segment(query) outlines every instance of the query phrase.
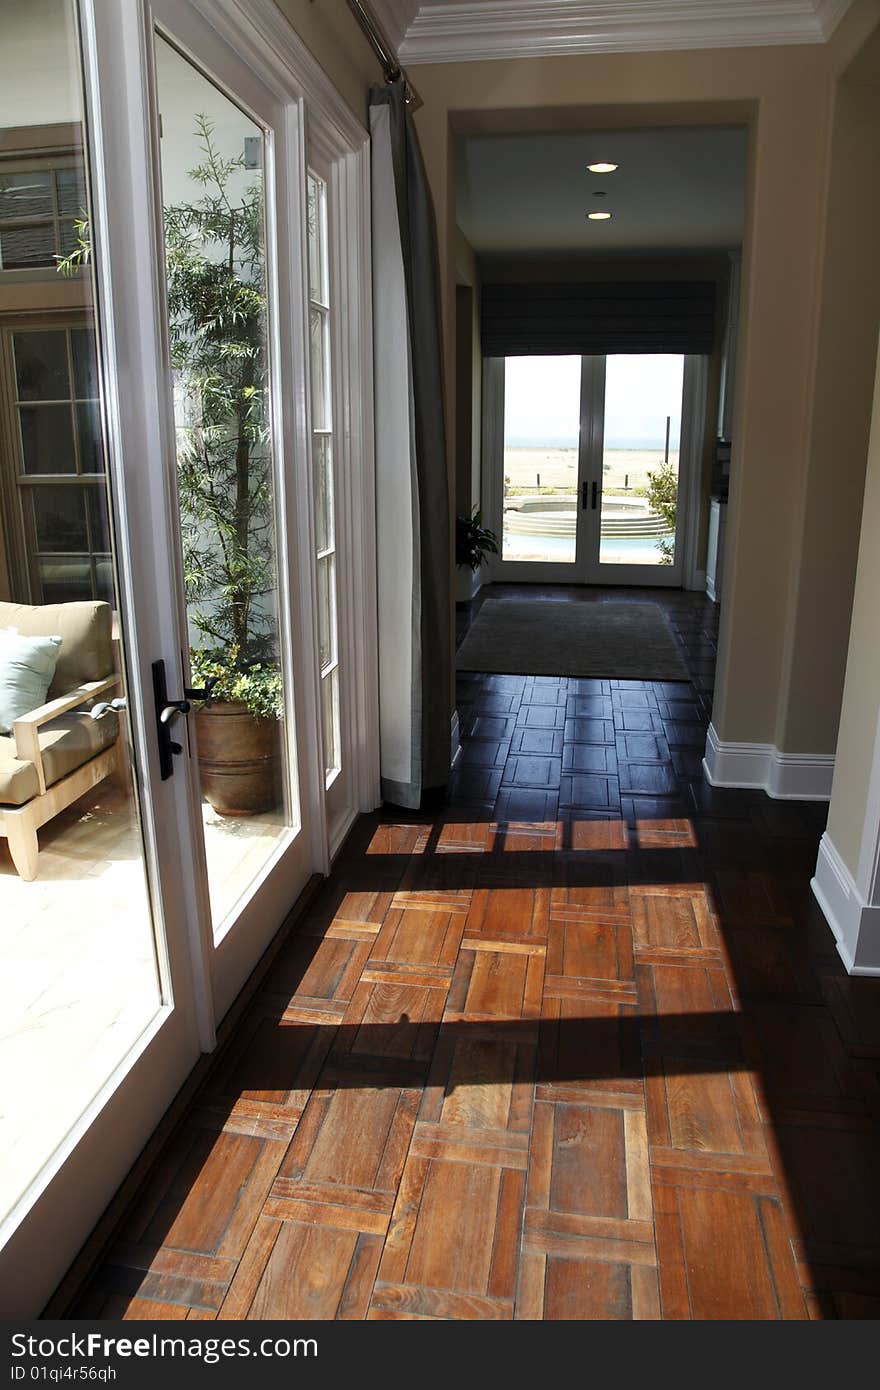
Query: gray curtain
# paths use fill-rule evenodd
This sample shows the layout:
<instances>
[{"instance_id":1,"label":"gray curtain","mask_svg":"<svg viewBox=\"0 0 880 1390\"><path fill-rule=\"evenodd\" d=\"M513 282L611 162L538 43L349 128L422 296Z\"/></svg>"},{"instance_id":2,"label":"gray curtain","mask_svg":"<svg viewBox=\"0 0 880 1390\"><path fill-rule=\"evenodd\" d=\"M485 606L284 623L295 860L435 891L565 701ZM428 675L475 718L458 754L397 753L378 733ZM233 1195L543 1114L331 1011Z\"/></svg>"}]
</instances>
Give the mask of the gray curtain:
<instances>
[{"instance_id":1,"label":"gray curtain","mask_svg":"<svg viewBox=\"0 0 880 1390\"><path fill-rule=\"evenodd\" d=\"M415 131L400 83L371 91L373 289L376 434L380 712L380 756L383 799L402 807L418 808L426 792L446 788L450 767L451 707L451 589L448 485L445 441L437 244L433 208Z\"/></svg>"}]
</instances>

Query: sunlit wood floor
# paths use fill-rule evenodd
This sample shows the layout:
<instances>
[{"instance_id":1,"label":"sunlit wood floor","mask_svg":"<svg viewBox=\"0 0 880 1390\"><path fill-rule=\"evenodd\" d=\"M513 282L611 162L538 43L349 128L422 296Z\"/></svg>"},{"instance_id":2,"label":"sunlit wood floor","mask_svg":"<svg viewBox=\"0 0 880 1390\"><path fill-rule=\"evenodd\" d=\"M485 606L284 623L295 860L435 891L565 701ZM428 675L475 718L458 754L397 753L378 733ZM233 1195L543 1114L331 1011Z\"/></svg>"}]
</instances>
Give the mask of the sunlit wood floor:
<instances>
[{"instance_id":1,"label":"sunlit wood floor","mask_svg":"<svg viewBox=\"0 0 880 1390\"><path fill-rule=\"evenodd\" d=\"M879 982L847 978L809 889L825 808L709 788L700 771L714 655L714 608L692 595L662 599L693 674L689 685L470 676L459 687L464 740L450 803L439 815L363 817L310 912L277 957L253 1006L133 1202L112 1246L72 1309L73 1315L115 1318L759 1319L880 1316Z\"/></svg>"},{"instance_id":2,"label":"sunlit wood floor","mask_svg":"<svg viewBox=\"0 0 880 1390\"><path fill-rule=\"evenodd\" d=\"M143 845L132 805L125 791L107 780L40 830L38 879L27 884L16 875L5 840L0 838L0 1072L3 1078L0 1106L0 1217L10 1209L153 1018L160 1001L156 969L153 928L145 882ZM221 922L253 878L277 839L280 817L221 818L206 803L203 812L214 920Z\"/></svg>"}]
</instances>

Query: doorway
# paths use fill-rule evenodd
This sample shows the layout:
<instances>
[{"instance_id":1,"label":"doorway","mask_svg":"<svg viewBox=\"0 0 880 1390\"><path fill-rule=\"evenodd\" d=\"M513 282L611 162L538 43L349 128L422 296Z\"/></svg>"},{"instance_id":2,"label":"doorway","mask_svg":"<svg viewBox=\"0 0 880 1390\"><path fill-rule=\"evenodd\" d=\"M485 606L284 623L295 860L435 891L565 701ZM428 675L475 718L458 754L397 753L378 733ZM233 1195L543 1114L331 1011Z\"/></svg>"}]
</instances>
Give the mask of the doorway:
<instances>
[{"instance_id":1,"label":"doorway","mask_svg":"<svg viewBox=\"0 0 880 1390\"><path fill-rule=\"evenodd\" d=\"M612 354L600 356L527 356L487 359L484 446L488 488L487 521L499 538L499 550L488 575L493 581L681 587L683 581L693 457L690 422L684 418L687 378L697 360L678 354Z\"/></svg>"}]
</instances>

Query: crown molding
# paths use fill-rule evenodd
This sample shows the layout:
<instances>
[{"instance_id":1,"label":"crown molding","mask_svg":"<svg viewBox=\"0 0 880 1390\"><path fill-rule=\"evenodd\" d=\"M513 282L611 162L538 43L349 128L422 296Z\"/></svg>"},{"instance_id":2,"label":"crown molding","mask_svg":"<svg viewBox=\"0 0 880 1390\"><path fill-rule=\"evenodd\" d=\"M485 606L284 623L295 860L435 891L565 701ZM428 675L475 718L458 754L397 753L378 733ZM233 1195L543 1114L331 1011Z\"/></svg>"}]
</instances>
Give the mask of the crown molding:
<instances>
[{"instance_id":1,"label":"crown molding","mask_svg":"<svg viewBox=\"0 0 880 1390\"><path fill-rule=\"evenodd\" d=\"M399 47L399 59L406 65L615 52L652 51L823 43L833 31L853 0L710 0L481 0L477 2L420 6ZM381 0L381 8L398 7L395 0Z\"/></svg>"},{"instance_id":2,"label":"crown molding","mask_svg":"<svg viewBox=\"0 0 880 1390\"><path fill-rule=\"evenodd\" d=\"M845 14L854 0L817 0L816 6L817 20L822 31L823 37L826 41L831 37Z\"/></svg>"},{"instance_id":3,"label":"crown molding","mask_svg":"<svg viewBox=\"0 0 880 1390\"><path fill-rule=\"evenodd\" d=\"M396 49L401 44L420 7L419 0L370 0L368 6L373 12L389 40Z\"/></svg>"}]
</instances>

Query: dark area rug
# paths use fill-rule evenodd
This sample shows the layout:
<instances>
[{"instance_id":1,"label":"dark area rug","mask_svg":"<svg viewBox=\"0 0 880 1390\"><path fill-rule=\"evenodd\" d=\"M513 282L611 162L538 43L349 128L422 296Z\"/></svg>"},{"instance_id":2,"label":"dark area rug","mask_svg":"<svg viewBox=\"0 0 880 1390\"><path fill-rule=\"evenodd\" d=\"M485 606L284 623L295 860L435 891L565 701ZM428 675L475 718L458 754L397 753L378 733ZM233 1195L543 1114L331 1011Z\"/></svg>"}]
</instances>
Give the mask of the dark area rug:
<instances>
[{"instance_id":1,"label":"dark area rug","mask_svg":"<svg viewBox=\"0 0 880 1390\"><path fill-rule=\"evenodd\" d=\"M486 600L457 652L458 670L495 673L649 680L688 680L688 674L663 610L654 603L605 602L512 598Z\"/></svg>"}]
</instances>

